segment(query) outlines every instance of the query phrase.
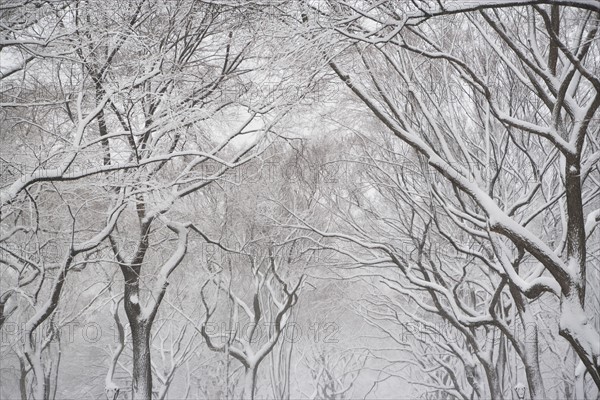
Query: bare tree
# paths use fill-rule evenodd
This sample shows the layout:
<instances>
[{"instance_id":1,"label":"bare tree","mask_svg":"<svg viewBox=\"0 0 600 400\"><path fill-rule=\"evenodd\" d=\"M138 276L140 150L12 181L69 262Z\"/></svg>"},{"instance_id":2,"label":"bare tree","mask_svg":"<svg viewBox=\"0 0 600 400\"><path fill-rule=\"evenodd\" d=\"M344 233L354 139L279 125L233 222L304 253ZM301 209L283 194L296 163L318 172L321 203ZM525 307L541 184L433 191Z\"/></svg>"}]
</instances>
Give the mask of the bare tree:
<instances>
[{"instance_id":1,"label":"bare tree","mask_svg":"<svg viewBox=\"0 0 600 400\"><path fill-rule=\"evenodd\" d=\"M49 302L34 317L26 331L31 332L56 309L66 275L76 261L108 239L113 252L112 261L119 265L125 279L123 304L132 330L134 359L132 384L134 398L151 398L152 384L149 339L153 321L166 290L171 273L182 261L187 249L188 226L167 214L176 201L208 185L229 169L247 162L269 142L267 134L288 109L282 101L276 110L273 97L258 102L252 99L241 77L258 69L258 58L250 60L250 51L255 43L240 19L234 18L239 11L238 5L221 5L210 2L156 2L123 3L115 15L110 4L85 4L76 2L39 3L41 10L33 15L26 14L35 4L26 2L17 7L3 7L12 28L6 30L2 50L15 57L17 52L28 53L22 61L2 77L4 97L12 99L3 108L16 111L3 114L3 132L26 132L25 138L12 141L5 173L13 178L3 183L1 203L3 216L3 243L20 242L23 235L36 228L18 222L28 206L37 211L37 192L44 194L44 185L59 186L58 196L73 192L83 195L82 187L86 188L98 212L98 204L108 204L108 224L96 236L88 235L81 245L71 239L67 259L59 266ZM154 228L159 224L175 237L171 258L161 261L153 254L147 257L152 238L170 241L169 234ZM38 276L42 270L15 252L11 252L4 264L20 275L33 267ZM19 278L15 286L2 293L2 322L8 298L34 280ZM134 251L122 247L122 227L134 225L140 233L135 240L127 233L128 243L137 242ZM149 282L144 281L143 264L160 264ZM73 218L74 236L90 219ZM45 396L41 382L35 398ZM53 71L56 79L49 77L45 70ZM35 215L27 223L35 225ZM154 286L145 292L144 284ZM40 95L50 97L40 102Z\"/></svg>"},{"instance_id":2,"label":"bare tree","mask_svg":"<svg viewBox=\"0 0 600 400\"><path fill-rule=\"evenodd\" d=\"M272 351L282 336L292 309L297 302L299 290L303 281L301 277L293 287L284 281L280 275L281 271L272 249L269 249L266 257L259 254L248 254L242 251L244 258L248 257L251 268L249 277L252 282L249 293L244 296L238 295L231 278L223 277L227 272L222 266L215 272L216 276L205 283L201 292L206 314L201 326L201 333L211 351L223 352L239 361L245 368L244 386L242 394L243 398L254 399L256 389L257 373L260 365ZM231 325L225 333L217 329L217 335L212 332L217 324L212 320L218 308L219 293L223 293L228 300L225 307L230 307L229 314L231 319L227 322ZM209 285L214 286L214 301L208 298ZM236 275L247 275L238 269ZM235 264L236 269L241 267ZM228 269L232 271L233 265Z\"/></svg>"},{"instance_id":3,"label":"bare tree","mask_svg":"<svg viewBox=\"0 0 600 400\"><path fill-rule=\"evenodd\" d=\"M329 61L331 69L391 133L414 150L457 191L451 214L461 224L471 224L493 244L505 278L526 297L533 298L546 291L560 297L560 333L574 348L592 379L600 387L598 332L591 319L595 306L586 301L590 276L586 260L589 256L589 238L598 223L598 210L588 208L597 191L590 183L597 172L597 124L593 124L600 102L598 75L597 6L586 2L569 2L568 6L513 8L514 2L497 2L454 10L440 9L433 14L427 10L415 10L421 16L406 25L400 11L390 1L365 9L338 2L339 9L353 16L351 20L334 18L334 29L347 38L348 49L340 59ZM455 18L451 32L468 32L468 47L455 45L454 36L429 34L444 25L444 18L430 20L432 16L473 10ZM533 257L537 264L529 275L515 268L513 262L523 254ZM563 216L550 231L541 231L535 227L541 218L555 213ZM508 166L514 154L520 154L529 161L528 169L516 171ZM509 184L515 175L520 181L510 198L501 198L500 188ZM497 165L491 164L494 142L500 144ZM432 90L427 82L432 76L443 83ZM350 69L344 66L343 57L357 60ZM577 21L576 31L565 28L569 21ZM530 156L537 153L546 155L542 161ZM334 6L319 11L333 13ZM398 83L394 86L389 86L390 78Z\"/></svg>"}]
</instances>

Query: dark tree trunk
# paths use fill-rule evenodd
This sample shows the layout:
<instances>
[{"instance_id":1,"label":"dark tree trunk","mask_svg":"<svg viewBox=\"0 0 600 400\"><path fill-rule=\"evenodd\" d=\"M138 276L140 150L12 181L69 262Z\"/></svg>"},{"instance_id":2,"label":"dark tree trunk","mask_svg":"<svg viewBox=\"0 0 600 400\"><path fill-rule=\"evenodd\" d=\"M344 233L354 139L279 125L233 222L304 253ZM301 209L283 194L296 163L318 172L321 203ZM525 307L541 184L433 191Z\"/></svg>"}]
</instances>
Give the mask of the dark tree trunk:
<instances>
[{"instance_id":1,"label":"dark tree trunk","mask_svg":"<svg viewBox=\"0 0 600 400\"><path fill-rule=\"evenodd\" d=\"M146 321L137 320L136 322L130 321L132 334L133 356L133 369L132 374L133 378L132 385L132 396L133 400L152 399L152 376L151 367L150 344L150 336L151 324Z\"/></svg>"},{"instance_id":2,"label":"dark tree trunk","mask_svg":"<svg viewBox=\"0 0 600 400\"><path fill-rule=\"evenodd\" d=\"M133 358L132 379L132 400L150 400L152 397L152 379L151 362L150 337L153 318L146 315L140 304L138 273L134 275L127 273L126 278L124 302L124 306L131 330L132 338L132 353Z\"/></svg>"}]
</instances>

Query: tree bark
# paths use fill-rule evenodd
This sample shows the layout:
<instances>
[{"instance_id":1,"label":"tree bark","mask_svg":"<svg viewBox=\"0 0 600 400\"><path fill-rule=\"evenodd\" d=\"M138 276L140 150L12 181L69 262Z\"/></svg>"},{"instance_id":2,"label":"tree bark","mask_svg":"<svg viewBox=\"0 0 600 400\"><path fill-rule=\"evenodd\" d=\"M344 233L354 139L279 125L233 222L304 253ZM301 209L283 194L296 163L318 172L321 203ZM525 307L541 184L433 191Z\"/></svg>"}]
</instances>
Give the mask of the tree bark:
<instances>
[{"instance_id":1,"label":"tree bark","mask_svg":"<svg viewBox=\"0 0 600 400\"><path fill-rule=\"evenodd\" d=\"M133 357L132 384L132 400L152 399L152 379L150 349L150 335L151 325L146 321L137 318L130 321L132 334Z\"/></svg>"},{"instance_id":2,"label":"tree bark","mask_svg":"<svg viewBox=\"0 0 600 400\"><path fill-rule=\"evenodd\" d=\"M529 322L525 327L526 336L524 346L524 359L522 360L524 364L526 377L528 382L529 392L532 399L542 399L546 398L546 394L542 376L540 369L539 356L539 340L538 327L535 322ZM532 329L531 336L527 336L527 329Z\"/></svg>"},{"instance_id":3,"label":"tree bark","mask_svg":"<svg viewBox=\"0 0 600 400\"><path fill-rule=\"evenodd\" d=\"M586 313L580 302L580 295L574 290L570 296L562 296L561 301L561 315L559 327L559 334L569 342L583 363L598 388L600 388L600 337Z\"/></svg>"},{"instance_id":4,"label":"tree bark","mask_svg":"<svg viewBox=\"0 0 600 400\"><path fill-rule=\"evenodd\" d=\"M139 281L138 274L130 274L131 271L127 271L125 287L124 306L131 330L132 340L133 365L132 370L132 400L148 400L152 399L152 376L151 365L150 336L152 324L152 318L146 318L143 310L140 305L139 290Z\"/></svg>"},{"instance_id":5,"label":"tree bark","mask_svg":"<svg viewBox=\"0 0 600 400\"><path fill-rule=\"evenodd\" d=\"M519 346L522 350L519 354L524 366L531 399L542 399L546 398L546 393L540 368L539 351L539 332L538 325L526 299L514 284L510 284L510 291L516 306L519 318L524 330L524 337L522 342L518 341L514 344Z\"/></svg>"},{"instance_id":6,"label":"tree bark","mask_svg":"<svg viewBox=\"0 0 600 400\"><path fill-rule=\"evenodd\" d=\"M480 358L481 363L485 371L488 384L489 388L489 392L490 398L494 400L503 398L503 395L501 385L499 381L498 376L495 369L492 365L485 362Z\"/></svg>"},{"instance_id":7,"label":"tree bark","mask_svg":"<svg viewBox=\"0 0 600 400\"><path fill-rule=\"evenodd\" d=\"M242 397L245 400L254 400L256 383L256 376L257 370L256 366L251 366L246 368L245 375L245 380L244 391Z\"/></svg>"},{"instance_id":8,"label":"tree bark","mask_svg":"<svg viewBox=\"0 0 600 400\"><path fill-rule=\"evenodd\" d=\"M25 362L23 361L21 357L19 357L19 363L20 371L19 382L20 394L21 400L26 400L28 399L27 394L27 373L28 373Z\"/></svg>"},{"instance_id":9,"label":"tree bark","mask_svg":"<svg viewBox=\"0 0 600 400\"><path fill-rule=\"evenodd\" d=\"M35 376L35 380L34 399L37 400L47 400L46 392L47 394L46 385L46 381L45 377L42 372L42 376Z\"/></svg>"}]
</instances>

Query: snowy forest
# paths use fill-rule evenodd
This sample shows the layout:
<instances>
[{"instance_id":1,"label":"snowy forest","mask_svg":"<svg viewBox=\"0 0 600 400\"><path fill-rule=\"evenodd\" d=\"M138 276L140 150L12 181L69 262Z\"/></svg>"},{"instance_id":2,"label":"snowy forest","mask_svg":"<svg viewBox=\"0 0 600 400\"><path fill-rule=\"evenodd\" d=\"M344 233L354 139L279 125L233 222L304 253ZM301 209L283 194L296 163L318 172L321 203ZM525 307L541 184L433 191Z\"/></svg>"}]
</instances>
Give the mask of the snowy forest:
<instances>
[{"instance_id":1,"label":"snowy forest","mask_svg":"<svg viewBox=\"0 0 600 400\"><path fill-rule=\"evenodd\" d=\"M599 399L600 393L600 1L592 0L0 0L0 400L357 399Z\"/></svg>"}]
</instances>

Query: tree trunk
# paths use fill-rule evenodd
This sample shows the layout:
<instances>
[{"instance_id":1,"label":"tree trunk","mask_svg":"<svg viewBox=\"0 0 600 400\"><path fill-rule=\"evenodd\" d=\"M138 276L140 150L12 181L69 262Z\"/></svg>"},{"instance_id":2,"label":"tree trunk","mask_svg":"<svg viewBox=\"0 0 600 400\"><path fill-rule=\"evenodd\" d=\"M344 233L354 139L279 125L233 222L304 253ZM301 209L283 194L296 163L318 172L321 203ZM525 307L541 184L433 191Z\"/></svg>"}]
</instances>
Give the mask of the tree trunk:
<instances>
[{"instance_id":1,"label":"tree trunk","mask_svg":"<svg viewBox=\"0 0 600 400\"><path fill-rule=\"evenodd\" d=\"M26 400L28 399L27 392L27 375L28 371L27 370L26 365L22 358L19 355L19 365L20 369L19 384L20 394L21 400Z\"/></svg>"},{"instance_id":2,"label":"tree trunk","mask_svg":"<svg viewBox=\"0 0 600 400\"><path fill-rule=\"evenodd\" d=\"M242 397L245 400L254 400L256 381L256 376L257 370L256 366L251 366L246 368L245 375L245 380L244 391Z\"/></svg>"},{"instance_id":3,"label":"tree trunk","mask_svg":"<svg viewBox=\"0 0 600 400\"><path fill-rule=\"evenodd\" d=\"M524 357L523 361L531 399L546 399L546 394L544 384L540 369L539 356L539 348L538 343L539 339L538 331L538 327L534 321L528 321L527 325L525 325L526 334L523 348L524 352ZM527 335L527 328L532 330L531 336Z\"/></svg>"},{"instance_id":4,"label":"tree trunk","mask_svg":"<svg viewBox=\"0 0 600 400\"><path fill-rule=\"evenodd\" d=\"M480 359L481 363L485 371L486 376L489 388L489 397L493 400L499 399L503 399L503 394L500 382L499 381L498 376L495 369L491 364L486 361Z\"/></svg>"},{"instance_id":5,"label":"tree trunk","mask_svg":"<svg viewBox=\"0 0 600 400\"><path fill-rule=\"evenodd\" d=\"M585 386L585 375L587 371L584 364L580 361L577 365L575 369L575 375L574 373L575 380L574 384L575 394L575 399L586 399Z\"/></svg>"},{"instance_id":6,"label":"tree trunk","mask_svg":"<svg viewBox=\"0 0 600 400\"><path fill-rule=\"evenodd\" d=\"M515 302L520 320L523 326L524 332L524 341L515 343L521 350L522 356L520 357L524 366L531 399L542 399L546 398L546 393L540 368L539 353L539 328L536 320L529 306L528 301L516 287L511 284L510 291Z\"/></svg>"},{"instance_id":7,"label":"tree trunk","mask_svg":"<svg viewBox=\"0 0 600 400\"><path fill-rule=\"evenodd\" d=\"M148 245L147 238L148 225L143 228L142 240L140 246L143 251L139 251L131 265L121 265L121 269L125 279L123 303L126 315L131 328L132 342L132 355L133 359L132 374L132 400L152 400L152 377L151 362L150 337L153 319L153 315L147 315L140 303L140 266L143 261L143 254Z\"/></svg>"},{"instance_id":8,"label":"tree trunk","mask_svg":"<svg viewBox=\"0 0 600 400\"><path fill-rule=\"evenodd\" d=\"M564 295L561 299L561 313L559 333L569 342L583 363L598 388L600 389L600 336L593 325L590 319L586 314L580 302L581 297L574 288L568 297Z\"/></svg>"},{"instance_id":9,"label":"tree trunk","mask_svg":"<svg viewBox=\"0 0 600 400\"><path fill-rule=\"evenodd\" d=\"M143 320L138 320L137 317L135 321L130 320L132 335L133 358L132 385L132 400L150 400L152 397L152 376L151 367L150 344L150 336L151 324Z\"/></svg>"},{"instance_id":10,"label":"tree trunk","mask_svg":"<svg viewBox=\"0 0 600 400\"><path fill-rule=\"evenodd\" d=\"M46 378L43 366L39 357L37 351L32 355L36 358L30 361L32 365L32 370L34 378L34 394L33 398L36 400L47 400L47 395Z\"/></svg>"}]
</instances>

